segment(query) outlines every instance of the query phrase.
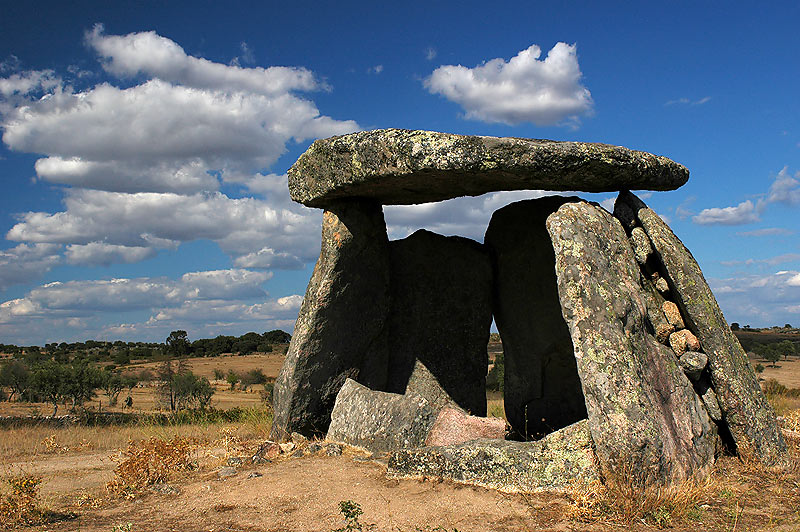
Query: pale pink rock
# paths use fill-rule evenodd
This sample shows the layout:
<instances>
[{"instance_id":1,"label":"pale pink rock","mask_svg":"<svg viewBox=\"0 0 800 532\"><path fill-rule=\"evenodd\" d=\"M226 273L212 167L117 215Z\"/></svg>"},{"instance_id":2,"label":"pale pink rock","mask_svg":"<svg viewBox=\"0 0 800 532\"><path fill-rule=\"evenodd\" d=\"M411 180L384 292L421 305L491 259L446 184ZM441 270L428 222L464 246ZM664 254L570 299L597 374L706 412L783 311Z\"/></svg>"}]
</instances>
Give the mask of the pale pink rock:
<instances>
[{"instance_id":1,"label":"pale pink rock","mask_svg":"<svg viewBox=\"0 0 800 532\"><path fill-rule=\"evenodd\" d=\"M499 418L471 416L458 409L448 407L442 409L438 415L425 442L425 446L434 446L455 445L479 438L494 439L505 439L506 425L504 420Z\"/></svg>"},{"instance_id":2,"label":"pale pink rock","mask_svg":"<svg viewBox=\"0 0 800 532\"><path fill-rule=\"evenodd\" d=\"M688 351L700 351L701 347L699 341L693 333L687 329L683 329L673 333L669 337L669 343L676 355L679 357Z\"/></svg>"}]
</instances>

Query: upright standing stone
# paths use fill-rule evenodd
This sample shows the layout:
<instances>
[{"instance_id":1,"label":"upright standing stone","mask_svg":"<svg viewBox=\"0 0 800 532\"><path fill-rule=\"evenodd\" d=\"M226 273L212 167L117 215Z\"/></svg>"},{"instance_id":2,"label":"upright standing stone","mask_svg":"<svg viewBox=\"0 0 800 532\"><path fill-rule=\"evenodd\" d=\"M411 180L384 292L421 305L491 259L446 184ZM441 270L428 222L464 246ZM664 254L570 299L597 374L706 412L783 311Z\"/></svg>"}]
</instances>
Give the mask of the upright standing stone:
<instances>
[{"instance_id":1,"label":"upright standing stone","mask_svg":"<svg viewBox=\"0 0 800 532\"><path fill-rule=\"evenodd\" d=\"M386 385L388 367L386 337L383 331L389 305L389 263L388 240L381 206L373 201L352 199L333 202L324 213L321 252L306 292L286 358L275 385L273 426L271 437L280 441L295 432L310 436L323 434L327 431L336 396L348 377L379 390Z\"/></svg>"},{"instance_id":2,"label":"upright standing stone","mask_svg":"<svg viewBox=\"0 0 800 532\"><path fill-rule=\"evenodd\" d=\"M491 294L492 274L488 253L481 244L463 237L446 237L424 230L420 230L404 239L390 242L391 272L391 302L387 323L389 347L389 374L387 391L404 394L417 358L421 361L451 398L460 406L474 415L486 416L485 380L488 366L487 344L492 320Z\"/></svg>"},{"instance_id":3,"label":"upright standing stone","mask_svg":"<svg viewBox=\"0 0 800 532\"><path fill-rule=\"evenodd\" d=\"M570 331L588 412L589 426L601 467L607 479L640 483L673 481L707 476L713 464L716 436L706 412L671 351L660 343L648 332L646 296L640 283L641 274L630 243L620 223L604 210L584 202L566 203L547 218L547 229L552 239L562 312Z\"/></svg>"},{"instance_id":4,"label":"upright standing stone","mask_svg":"<svg viewBox=\"0 0 800 532\"><path fill-rule=\"evenodd\" d=\"M494 212L485 236L485 244L491 251L495 273L494 307L496 324L502 338L505 368L504 396L506 416L515 433L526 438L536 438L585 418L586 410L568 328L561 313L556 281L554 251L545 224L546 217L568 200L560 196L514 203Z\"/></svg>"},{"instance_id":5,"label":"upright standing stone","mask_svg":"<svg viewBox=\"0 0 800 532\"><path fill-rule=\"evenodd\" d=\"M730 329L694 257L658 215L631 193L623 191L617 201L632 208L652 243L656 253L666 271L671 292L683 312L687 325L697 338L708 358L708 363L712 384L727 425L740 453L754 454L767 464L781 459L786 454L786 445L776 421L774 411L767 401L759 385L755 374L739 342Z\"/></svg>"}]
</instances>

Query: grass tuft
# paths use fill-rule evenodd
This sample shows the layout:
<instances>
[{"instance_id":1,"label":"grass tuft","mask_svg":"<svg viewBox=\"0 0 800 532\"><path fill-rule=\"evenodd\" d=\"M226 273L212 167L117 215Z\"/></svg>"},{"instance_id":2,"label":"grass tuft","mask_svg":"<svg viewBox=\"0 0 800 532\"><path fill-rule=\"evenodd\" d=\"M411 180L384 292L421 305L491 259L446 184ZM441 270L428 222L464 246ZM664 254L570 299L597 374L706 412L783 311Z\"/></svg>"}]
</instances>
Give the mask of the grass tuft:
<instances>
[{"instance_id":1,"label":"grass tuft","mask_svg":"<svg viewBox=\"0 0 800 532\"><path fill-rule=\"evenodd\" d=\"M566 513L569 518L584 522L610 522L626 525L636 522L645 522L658 528L667 528L687 520L696 520L704 514L703 503L711 498L717 489L716 481L709 479L705 481L690 480L665 486L639 486L634 483L621 482L604 484L598 481L574 488L568 495L571 505Z\"/></svg>"}]
</instances>

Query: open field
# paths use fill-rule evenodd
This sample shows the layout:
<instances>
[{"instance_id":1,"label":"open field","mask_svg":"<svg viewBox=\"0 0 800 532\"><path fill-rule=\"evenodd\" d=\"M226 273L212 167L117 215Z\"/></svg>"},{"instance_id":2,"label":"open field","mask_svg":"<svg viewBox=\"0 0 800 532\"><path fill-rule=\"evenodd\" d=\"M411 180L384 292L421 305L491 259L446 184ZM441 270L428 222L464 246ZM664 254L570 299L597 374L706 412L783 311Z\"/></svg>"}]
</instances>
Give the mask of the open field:
<instances>
[{"instance_id":1,"label":"open field","mask_svg":"<svg viewBox=\"0 0 800 532\"><path fill-rule=\"evenodd\" d=\"M650 510L631 514L631 496L598 492L567 494L509 494L437 480L386 480L385 465L354 449L345 448L342 456L282 454L271 462L253 466L248 459L269 434L269 417L255 409L252 416L239 423L213 423L166 426L151 425L55 428L42 426L13 427L0 430L0 474L6 477L23 474L42 477L39 499L41 506L73 517L33 526L22 530L108 532L113 530L148 531L334 531L346 525L338 507L341 501L354 501L365 511L359 520L364 530L399 531L595 531L618 530L650 531L665 528L684 531L800 530L800 439L790 439L793 464L780 471L742 462L732 457L721 457L709 484L687 487L682 494L666 496ZM132 499L115 498L105 490L118 463L114 460L130 441L169 440L177 436L193 440L192 459L198 467L169 479L169 487L146 492ZM193 372L213 379L214 369L241 373L260 367L268 377L276 377L283 355L251 355L243 357L226 356L191 360ZM227 383L215 381L214 405L223 408L261 404L258 392L230 391ZM761 378L774 378L790 388L800 385L800 360L793 358L766 369ZM155 410L153 388L135 388L134 411ZM800 409L800 398L772 398L782 414ZM489 414L502 415L502 393L488 393ZM234 476L222 480L218 473L233 458L243 459ZM0 409L35 408L2 402ZM134 365L135 371L158 364ZM48 405L39 405L41 413L50 411Z\"/></svg>"}]
</instances>

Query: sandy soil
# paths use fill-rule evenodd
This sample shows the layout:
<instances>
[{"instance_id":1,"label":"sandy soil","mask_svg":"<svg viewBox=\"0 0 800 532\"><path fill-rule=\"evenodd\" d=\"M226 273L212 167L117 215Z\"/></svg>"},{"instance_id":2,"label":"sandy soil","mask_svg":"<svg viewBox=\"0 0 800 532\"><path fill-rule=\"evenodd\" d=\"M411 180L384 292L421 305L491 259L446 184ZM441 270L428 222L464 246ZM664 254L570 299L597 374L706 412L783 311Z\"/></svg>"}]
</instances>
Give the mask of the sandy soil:
<instances>
[{"instance_id":1,"label":"sandy soil","mask_svg":"<svg viewBox=\"0 0 800 532\"><path fill-rule=\"evenodd\" d=\"M272 463L259 466L239 465L235 476L220 480L218 470L225 462L225 451L219 447L200 452L200 469L171 483L180 492L176 494L153 493L129 501L104 498L103 486L111 478L114 464L104 453L79 453L38 457L33 463L11 465L48 478L42 489L42 499L51 510L76 512L77 517L26 529L53 532L108 532L116 526L131 524L131 531L215 532L220 531L333 531L345 525L338 506L340 501L355 501L365 511L359 520L366 530L395 531L594 531L625 530L654 531L658 528L641 523L626 526L601 522L587 523L568 518L569 500L559 493L510 494L433 479L422 481L385 479L385 464L371 460L357 450L347 449L342 456L281 457ZM696 501L703 509L692 521L677 525L671 530L688 531L773 530L800 531L800 448L795 444L793 454L796 465L790 472L775 473L744 465L729 457L721 459L715 475L721 485L706 499Z\"/></svg>"}]
</instances>

